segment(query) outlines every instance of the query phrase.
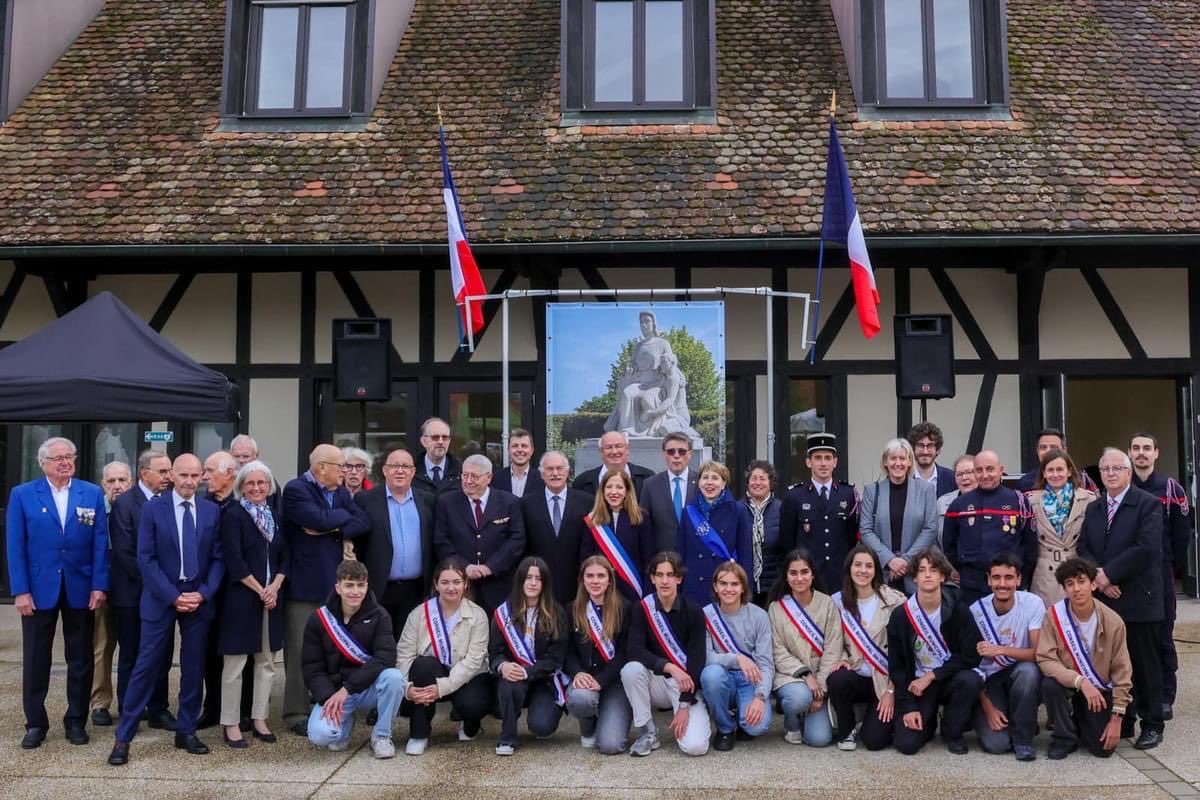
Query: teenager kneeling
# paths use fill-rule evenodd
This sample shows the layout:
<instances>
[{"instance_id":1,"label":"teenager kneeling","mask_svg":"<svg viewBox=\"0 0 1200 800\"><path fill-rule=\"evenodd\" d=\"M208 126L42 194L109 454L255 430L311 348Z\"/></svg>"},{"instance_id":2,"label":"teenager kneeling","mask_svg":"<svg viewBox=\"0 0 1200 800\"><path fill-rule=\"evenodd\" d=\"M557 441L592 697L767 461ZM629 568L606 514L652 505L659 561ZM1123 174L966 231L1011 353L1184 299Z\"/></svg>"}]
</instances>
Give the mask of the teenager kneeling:
<instances>
[{"instance_id":1,"label":"teenager kneeling","mask_svg":"<svg viewBox=\"0 0 1200 800\"><path fill-rule=\"evenodd\" d=\"M579 721L582 746L609 755L625 751L632 715L632 711L620 679L621 670L626 662L630 607L620 594L614 569L604 556L594 555L585 559L580 569L578 593L571 609L571 636L564 671L571 680L567 702L568 713Z\"/></svg>"},{"instance_id":2,"label":"teenager kneeling","mask_svg":"<svg viewBox=\"0 0 1200 800\"><path fill-rule=\"evenodd\" d=\"M716 568L713 578L713 593L717 601L704 606L705 623L708 631L705 667L701 676L701 686L705 702L712 710L717 730L713 749L727 752L733 748L737 733L750 737L760 736L769 727L772 709L768 701L774 678L773 648L770 622L766 612L751 603L752 594L746 572L735 561L727 561ZM737 718L731 715L731 706L736 706Z\"/></svg>"},{"instance_id":3,"label":"teenager kneeling","mask_svg":"<svg viewBox=\"0 0 1200 800\"><path fill-rule=\"evenodd\" d=\"M517 744L517 728L522 708L528 707L527 727L537 738L548 738L557 728L567 696L568 681L561 671L568 643L568 630L563 612L554 600L547 562L537 557L527 557L518 564L510 597L494 611L490 632L489 653L491 669L498 676L497 695L501 719L501 735L495 751L498 756L512 756Z\"/></svg>"},{"instance_id":4,"label":"teenager kneeling","mask_svg":"<svg viewBox=\"0 0 1200 800\"><path fill-rule=\"evenodd\" d=\"M433 573L434 596L413 610L407 617L398 646L398 667L408 680L405 698L412 706L410 716L410 737L405 749L408 755L422 755L426 749L438 701L449 700L456 716L462 721L458 734L459 741L470 741L479 733L481 720L492 708L492 679L487 669L489 637L488 614L468 598L469 584L464 563L454 558L439 562Z\"/></svg>"}]
</instances>

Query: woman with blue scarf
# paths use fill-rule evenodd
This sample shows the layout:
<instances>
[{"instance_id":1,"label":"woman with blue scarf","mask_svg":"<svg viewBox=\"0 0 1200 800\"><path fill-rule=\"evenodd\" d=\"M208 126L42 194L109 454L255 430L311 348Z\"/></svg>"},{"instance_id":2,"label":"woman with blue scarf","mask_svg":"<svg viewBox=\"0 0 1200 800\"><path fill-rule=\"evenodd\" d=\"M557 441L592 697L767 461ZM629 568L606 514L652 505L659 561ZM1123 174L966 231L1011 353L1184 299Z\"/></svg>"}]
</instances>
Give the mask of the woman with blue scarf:
<instances>
[{"instance_id":1,"label":"woman with blue scarf","mask_svg":"<svg viewBox=\"0 0 1200 800\"><path fill-rule=\"evenodd\" d=\"M752 523L750 512L745 504L737 502L728 488L730 473L726 466L716 461L707 461L699 468L698 489L693 499L684 507L679 526L677 549L686 566L686 578L680 588L685 597L703 606L711 601L713 573L723 561L734 560L749 574L753 572Z\"/></svg>"},{"instance_id":2,"label":"woman with blue scarf","mask_svg":"<svg viewBox=\"0 0 1200 800\"><path fill-rule=\"evenodd\" d=\"M232 748L243 749L248 746L239 729L240 703L243 669L248 657L254 660L251 712L253 737L265 743L274 743L276 738L267 725L271 687L275 672L275 655L282 649L284 621L280 590L290 567L288 548L267 501L274 483L271 471L262 461L254 460L241 467L234 480L233 491L237 501L222 515L221 534L226 576L218 650L224 657L221 681L221 723L224 728L224 740Z\"/></svg>"},{"instance_id":3,"label":"woman with blue scarf","mask_svg":"<svg viewBox=\"0 0 1200 800\"><path fill-rule=\"evenodd\" d=\"M1048 607L1064 597L1063 591L1055 578L1055 571L1062 562L1076 555L1077 544L1080 537L1086 507L1098 497L1095 493L1083 487L1080 474L1068 453L1060 449L1050 449L1042 458L1035 490L1028 494L1037 529L1039 555L1030 590L1039 596Z\"/></svg>"}]
</instances>

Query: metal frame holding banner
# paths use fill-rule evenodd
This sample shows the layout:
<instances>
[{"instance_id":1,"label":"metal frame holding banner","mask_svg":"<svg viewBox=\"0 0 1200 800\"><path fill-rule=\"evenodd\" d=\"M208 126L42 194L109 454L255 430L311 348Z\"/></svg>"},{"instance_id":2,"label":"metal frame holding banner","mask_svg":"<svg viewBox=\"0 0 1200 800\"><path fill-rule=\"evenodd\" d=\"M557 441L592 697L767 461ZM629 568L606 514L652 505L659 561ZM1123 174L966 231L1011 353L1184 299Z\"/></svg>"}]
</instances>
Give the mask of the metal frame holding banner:
<instances>
[{"instance_id":1,"label":"metal frame holding banner","mask_svg":"<svg viewBox=\"0 0 1200 800\"><path fill-rule=\"evenodd\" d=\"M465 296L463 304L465 312L469 315L473 306L490 300L499 300L501 305L502 363L502 397L508 397L510 380L510 299L549 298L564 300L590 301L597 297L630 298L667 299L681 296L694 297L723 297L727 295L743 295L758 296L764 298L767 395L767 459L773 463L776 438L775 422L774 383L774 327L773 300L779 298L803 300L804 306L800 346L803 351L814 344L809 334L812 306L819 302L806 293L779 291L766 287L715 287L695 289L656 289L510 290L501 293ZM508 465L509 410L507 402L503 405L502 430L502 451L504 466ZM468 328L466 345L468 352L475 352L474 332Z\"/></svg>"}]
</instances>

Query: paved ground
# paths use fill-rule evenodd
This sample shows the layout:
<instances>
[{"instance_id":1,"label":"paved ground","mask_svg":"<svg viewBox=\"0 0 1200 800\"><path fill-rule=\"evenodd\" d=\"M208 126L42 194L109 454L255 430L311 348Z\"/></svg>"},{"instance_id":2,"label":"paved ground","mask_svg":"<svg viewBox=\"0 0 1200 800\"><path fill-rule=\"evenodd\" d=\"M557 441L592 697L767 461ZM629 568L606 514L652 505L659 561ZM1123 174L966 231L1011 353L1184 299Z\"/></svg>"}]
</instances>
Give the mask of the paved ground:
<instances>
[{"instance_id":1,"label":"paved ground","mask_svg":"<svg viewBox=\"0 0 1200 800\"><path fill-rule=\"evenodd\" d=\"M23 730L19 624L12 606L0 607L0 775L0 798L213 798L318 798L451 797L461 800L518 796L524 800L588 797L657 798L726 798L734 790L761 798L805 797L819 800L838 798L997 798L999 786L1011 789L1018 797L1145 800L1200 796L1200 707L1200 602L1180 602L1181 699L1163 745L1145 756L1123 742L1117 756L1103 761L1082 753L1055 763L1044 758L1048 735L1038 736L1039 761L1022 765L1008 756L989 756L975 749L966 757L948 755L937 740L916 757L791 746L783 742L780 720L761 741L740 744L732 753L711 753L699 759L682 756L668 742L649 758L605 757L579 749L576 724L567 718L553 740L540 742L524 737L515 757L500 760L492 752L499 723L489 719L476 743L459 744L443 711L427 754L417 759L402 754L407 722L397 722L398 757L382 762L370 757L367 728L360 723L347 753L329 753L285 732L277 745L254 744L245 752L224 747L216 728L201 733L213 752L204 758L175 751L170 733L144 730L133 743L131 764L118 769L104 763L112 742L112 729L89 728L94 741L82 747L69 746L56 726L41 749L27 753L18 747ZM48 710L53 721L63 713L64 668L55 668Z\"/></svg>"}]
</instances>

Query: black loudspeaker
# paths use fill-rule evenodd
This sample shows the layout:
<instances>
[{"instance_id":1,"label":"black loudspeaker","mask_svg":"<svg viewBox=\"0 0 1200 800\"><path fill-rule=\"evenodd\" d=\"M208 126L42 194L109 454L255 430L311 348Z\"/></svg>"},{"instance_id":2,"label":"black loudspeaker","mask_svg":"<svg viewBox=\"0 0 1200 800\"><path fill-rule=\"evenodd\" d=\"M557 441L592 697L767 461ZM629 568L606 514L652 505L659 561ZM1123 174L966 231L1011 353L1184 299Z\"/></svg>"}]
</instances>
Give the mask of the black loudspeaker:
<instances>
[{"instance_id":1,"label":"black loudspeaker","mask_svg":"<svg viewBox=\"0 0 1200 800\"><path fill-rule=\"evenodd\" d=\"M904 399L938 399L955 397L955 381L952 322L949 314L935 315L896 315L894 320L897 397Z\"/></svg>"},{"instance_id":2,"label":"black loudspeaker","mask_svg":"<svg viewBox=\"0 0 1200 800\"><path fill-rule=\"evenodd\" d=\"M391 399L391 319L366 318L362 319L334 319L333 324L333 359L335 378L335 401L386 401Z\"/></svg>"}]
</instances>

